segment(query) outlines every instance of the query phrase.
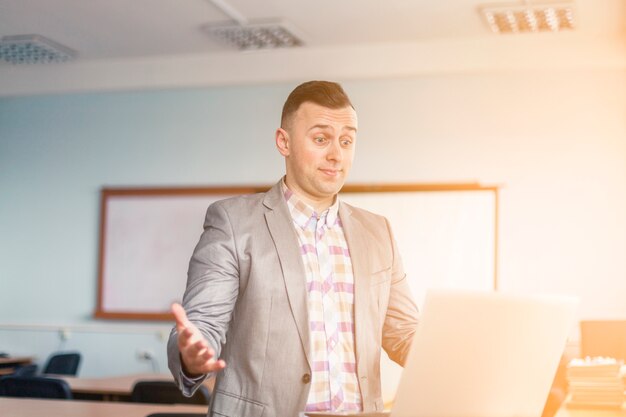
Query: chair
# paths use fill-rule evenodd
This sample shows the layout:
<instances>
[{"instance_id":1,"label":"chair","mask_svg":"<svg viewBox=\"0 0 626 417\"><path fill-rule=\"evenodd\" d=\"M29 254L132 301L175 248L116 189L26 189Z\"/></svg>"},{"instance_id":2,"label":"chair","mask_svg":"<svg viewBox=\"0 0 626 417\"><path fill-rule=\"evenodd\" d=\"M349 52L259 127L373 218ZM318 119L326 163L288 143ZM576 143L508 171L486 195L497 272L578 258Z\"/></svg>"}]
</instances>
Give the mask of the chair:
<instances>
[{"instance_id":1,"label":"chair","mask_svg":"<svg viewBox=\"0 0 626 417\"><path fill-rule=\"evenodd\" d=\"M210 401L210 394L206 386L202 386L196 391L192 397L185 397L173 381L137 381L133 388L130 401L143 403L180 404L208 405Z\"/></svg>"},{"instance_id":2,"label":"chair","mask_svg":"<svg viewBox=\"0 0 626 417\"><path fill-rule=\"evenodd\" d=\"M23 377L7 376L0 379L0 391L4 396L13 397L43 398L50 399L72 399L73 397L69 385L63 380L51 378L33 377Z\"/></svg>"},{"instance_id":3,"label":"chair","mask_svg":"<svg viewBox=\"0 0 626 417\"><path fill-rule=\"evenodd\" d=\"M66 353L57 353L50 356L43 370L43 374L67 375L72 377L77 375L81 359L80 353L74 352L68 352Z\"/></svg>"},{"instance_id":4,"label":"chair","mask_svg":"<svg viewBox=\"0 0 626 417\"><path fill-rule=\"evenodd\" d=\"M17 367L11 375L11 376L22 377L32 377L36 376L37 370L37 365L35 364L28 364L30 365L25 365Z\"/></svg>"}]
</instances>

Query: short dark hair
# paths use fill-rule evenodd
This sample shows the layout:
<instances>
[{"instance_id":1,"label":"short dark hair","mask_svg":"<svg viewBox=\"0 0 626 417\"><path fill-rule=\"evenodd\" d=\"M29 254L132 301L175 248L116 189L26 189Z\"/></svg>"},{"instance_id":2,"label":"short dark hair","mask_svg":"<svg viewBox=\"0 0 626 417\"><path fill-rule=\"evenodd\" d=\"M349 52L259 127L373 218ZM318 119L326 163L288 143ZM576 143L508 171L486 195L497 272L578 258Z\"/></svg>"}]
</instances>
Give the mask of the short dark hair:
<instances>
[{"instance_id":1,"label":"short dark hair","mask_svg":"<svg viewBox=\"0 0 626 417\"><path fill-rule=\"evenodd\" d=\"M292 91L285 102L283 107L280 126L284 128L288 120L298 109L303 102L310 102L325 107L333 109L338 109L350 106L354 108L349 98L339 83L324 81L310 81L301 84Z\"/></svg>"}]
</instances>

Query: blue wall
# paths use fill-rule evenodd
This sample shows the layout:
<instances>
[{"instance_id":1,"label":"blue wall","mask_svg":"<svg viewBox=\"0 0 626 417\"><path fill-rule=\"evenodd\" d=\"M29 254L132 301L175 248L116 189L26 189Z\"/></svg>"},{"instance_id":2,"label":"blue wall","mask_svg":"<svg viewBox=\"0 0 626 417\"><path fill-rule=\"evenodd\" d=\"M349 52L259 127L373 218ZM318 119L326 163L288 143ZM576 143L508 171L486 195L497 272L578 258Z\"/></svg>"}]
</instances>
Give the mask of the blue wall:
<instances>
[{"instance_id":1,"label":"blue wall","mask_svg":"<svg viewBox=\"0 0 626 417\"><path fill-rule=\"evenodd\" d=\"M60 348L81 350L86 353L81 375L98 375L150 371L152 366L136 359L137 350L148 350L154 353L161 371L166 371L163 334L171 325L122 324L90 321L96 302L99 212L99 190L104 186L247 184L272 184L283 174L283 163L273 146L273 134L280 118L281 105L291 86L84 94L0 99L0 322L11 326L0 327L0 350L18 354L35 354L41 363L50 352ZM59 337L57 325L70 328L70 338L64 342ZM33 323L49 327L28 327ZM200 232L202 219L197 219Z\"/></svg>"},{"instance_id":2,"label":"blue wall","mask_svg":"<svg viewBox=\"0 0 626 417\"><path fill-rule=\"evenodd\" d=\"M282 174L283 164L273 146L273 133L280 118L280 107L288 87L196 90L98 94L0 99L0 193L2 200L0 209L0 275L11 290L0 292L0 320L83 319L90 317L93 310L96 291L99 190L104 185L115 186L272 183ZM15 294L23 294L23 299L16 299Z\"/></svg>"}]
</instances>

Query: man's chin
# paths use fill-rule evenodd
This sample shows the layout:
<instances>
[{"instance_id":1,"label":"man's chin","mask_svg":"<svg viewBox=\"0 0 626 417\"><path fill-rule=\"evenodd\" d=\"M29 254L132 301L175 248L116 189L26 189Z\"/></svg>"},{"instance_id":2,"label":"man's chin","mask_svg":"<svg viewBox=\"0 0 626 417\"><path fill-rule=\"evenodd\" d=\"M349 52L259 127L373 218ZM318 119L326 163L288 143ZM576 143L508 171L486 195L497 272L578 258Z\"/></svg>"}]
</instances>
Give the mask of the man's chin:
<instances>
[{"instance_id":1,"label":"man's chin","mask_svg":"<svg viewBox=\"0 0 626 417\"><path fill-rule=\"evenodd\" d=\"M344 184L344 180L339 180L341 181L326 182L323 184L321 184L320 190L324 192L324 194L329 195L335 195L339 193L339 192L342 188Z\"/></svg>"}]
</instances>

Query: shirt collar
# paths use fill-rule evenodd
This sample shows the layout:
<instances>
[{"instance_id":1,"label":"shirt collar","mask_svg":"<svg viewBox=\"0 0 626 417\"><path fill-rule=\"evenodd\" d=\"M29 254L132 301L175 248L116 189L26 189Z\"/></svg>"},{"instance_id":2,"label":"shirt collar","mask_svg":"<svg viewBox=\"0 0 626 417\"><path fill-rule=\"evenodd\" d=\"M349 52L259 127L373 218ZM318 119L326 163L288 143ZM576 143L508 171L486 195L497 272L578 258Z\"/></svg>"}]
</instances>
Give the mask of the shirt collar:
<instances>
[{"instance_id":1,"label":"shirt collar","mask_svg":"<svg viewBox=\"0 0 626 417\"><path fill-rule=\"evenodd\" d=\"M297 225L303 229L306 228L309 223L312 219L318 220L319 219L325 220L325 224L329 228L333 227L337 222L338 216L339 198L335 196L333 203L327 210L320 214L316 213L315 209L304 201L288 188L283 177L281 184L283 194L293 220Z\"/></svg>"}]
</instances>

